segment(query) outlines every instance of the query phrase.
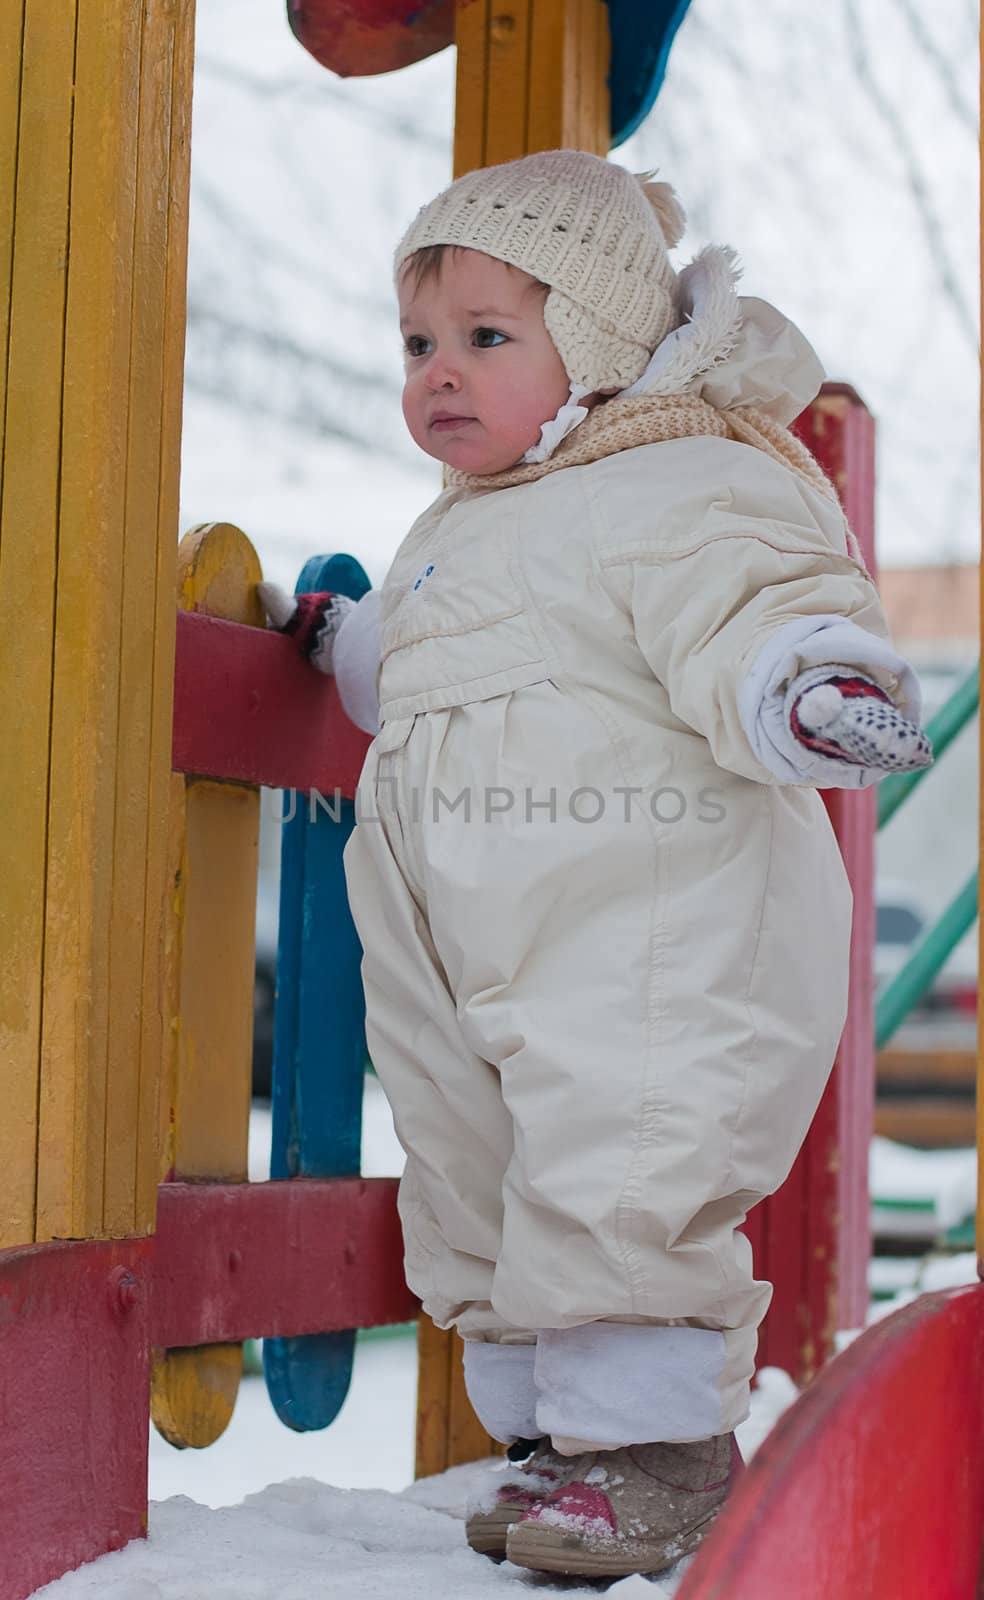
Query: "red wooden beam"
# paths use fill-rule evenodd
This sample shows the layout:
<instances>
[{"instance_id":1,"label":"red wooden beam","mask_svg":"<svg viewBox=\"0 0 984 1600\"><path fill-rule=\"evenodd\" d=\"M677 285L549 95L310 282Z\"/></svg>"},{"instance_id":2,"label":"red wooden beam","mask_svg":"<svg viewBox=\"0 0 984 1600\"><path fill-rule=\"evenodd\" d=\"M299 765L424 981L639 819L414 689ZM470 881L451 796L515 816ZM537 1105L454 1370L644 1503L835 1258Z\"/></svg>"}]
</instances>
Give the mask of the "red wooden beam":
<instances>
[{"instance_id":1,"label":"red wooden beam","mask_svg":"<svg viewBox=\"0 0 984 1600\"><path fill-rule=\"evenodd\" d=\"M251 1184L162 1184L158 1190L158 1216L151 1330L153 1344L168 1347L241 1340L253 1336L291 1336L406 1321L416 1316L420 1307L404 1283L402 1238L396 1207L397 1180L353 1178L301 1179Z\"/></svg>"},{"instance_id":2,"label":"red wooden beam","mask_svg":"<svg viewBox=\"0 0 984 1600\"><path fill-rule=\"evenodd\" d=\"M245 626L195 613L178 611L177 622L172 766L175 771L241 782L304 791L316 790L331 803L336 795L352 799L370 739L343 713L334 680L313 670L290 639L271 630Z\"/></svg>"},{"instance_id":3,"label":"red wooden beam","mask_svg":"<svg viewBox=\"0 0 984 1600\"><path fill-rule=\"evenodd\" d=\"M150 1337L149 1324L152 1239L60 1242L0 1251L0 1594L4 1600L20 1600L65 1572L146 1533Z\"/></svg>"},{"instance_id":4,"label":"red wooden beam","mask_svg":"<svg viewBox=\"0 0 984 1600\"><path fill-rule=\"evenodd\" d=\"M984 1287L974 1286L926 1296L870 1329L826 1369L779 1422L741 1478L732 1499L678 1591L678 1600L889 1600L974 1600L980 1593L984 1519Z\"/></svg>"}]
</instances>

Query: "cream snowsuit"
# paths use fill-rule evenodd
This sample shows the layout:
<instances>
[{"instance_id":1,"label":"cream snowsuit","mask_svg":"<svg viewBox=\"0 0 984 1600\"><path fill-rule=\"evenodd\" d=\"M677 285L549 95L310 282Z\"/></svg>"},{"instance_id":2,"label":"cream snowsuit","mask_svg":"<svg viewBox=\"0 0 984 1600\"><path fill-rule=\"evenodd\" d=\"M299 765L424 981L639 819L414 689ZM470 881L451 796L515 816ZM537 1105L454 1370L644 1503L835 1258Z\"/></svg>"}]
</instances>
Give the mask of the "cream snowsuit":
<instances>
[{"instance_id":1,"label":"cream snowsuit","mask_svg":"<svg viewBox=\"0 0 984 1600\"><path fill-rule=\"evenodd\" d=\"M409 1158L400 1191L408 1280L435 1321L482 1342L538 1333L539 1429L599 1439L594 1400L579 1411L577 1353L601 1323L625 1325L628 1382L654 1386L664 1438L725 1433L745 1416L758 1327L772 1290L753 1278L750 1246L737 1230L750 1207L780 1186L806 1133L834 1058L846 1011L851 895L824 805L812 787L783 784L756 753L747 689L778 636L790 641L785 679L819 657L798 654L795 641L844 617L893 663L876 591L849 549L838 507L764 451L716 437L648 444L491 493L449 489L416 521L382 587L381 729L366 757L345 864L351 904L363 946L369 1047ZM899 675L864 659L890 691Z\"/></svg>"}]
</instances>

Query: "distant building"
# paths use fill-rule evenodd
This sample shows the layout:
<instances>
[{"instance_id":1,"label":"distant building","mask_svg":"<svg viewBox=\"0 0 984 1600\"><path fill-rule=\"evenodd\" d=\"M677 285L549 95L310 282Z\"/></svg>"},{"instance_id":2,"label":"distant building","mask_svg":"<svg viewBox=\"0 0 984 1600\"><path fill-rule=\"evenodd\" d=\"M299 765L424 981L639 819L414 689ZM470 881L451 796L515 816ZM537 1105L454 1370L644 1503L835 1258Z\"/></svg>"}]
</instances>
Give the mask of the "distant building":
<instances>
[{"instance_id":1,"label":"distant building","mask_svg":"<svg viewBox=\"0 0 984 1600\"><path fill-rule=\"evenodd\" d=\"M980 577L977 564L955 563L946 565L906 567L883 567L879 573L879 588L894 638L899 648L917 665L958 666L972 663L979 653Z\"/></svg>"}]
</instances>

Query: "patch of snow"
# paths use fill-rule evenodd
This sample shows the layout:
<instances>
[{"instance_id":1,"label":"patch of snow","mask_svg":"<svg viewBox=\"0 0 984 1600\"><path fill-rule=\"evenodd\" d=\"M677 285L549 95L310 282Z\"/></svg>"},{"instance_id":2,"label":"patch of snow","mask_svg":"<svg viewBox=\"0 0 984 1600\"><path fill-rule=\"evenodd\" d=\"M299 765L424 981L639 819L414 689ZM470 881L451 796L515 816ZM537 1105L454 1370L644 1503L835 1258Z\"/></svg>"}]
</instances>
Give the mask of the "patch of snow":
<instances>
[{"instance_id":1,"label":"patch of snow","mask_svg":"<svg viewBox=\"0 0 984 1600\"><path fill-rule=\"evenodd\" d=\"M977 1158L974 1149L921 1150L908 1147L876 1136L870 1146L869 1183L878 1232L904 1234L914 1226L922 1234L939 1232L959 1224L974 1213L977 1193Z\"/></svg>"}]
</instances>

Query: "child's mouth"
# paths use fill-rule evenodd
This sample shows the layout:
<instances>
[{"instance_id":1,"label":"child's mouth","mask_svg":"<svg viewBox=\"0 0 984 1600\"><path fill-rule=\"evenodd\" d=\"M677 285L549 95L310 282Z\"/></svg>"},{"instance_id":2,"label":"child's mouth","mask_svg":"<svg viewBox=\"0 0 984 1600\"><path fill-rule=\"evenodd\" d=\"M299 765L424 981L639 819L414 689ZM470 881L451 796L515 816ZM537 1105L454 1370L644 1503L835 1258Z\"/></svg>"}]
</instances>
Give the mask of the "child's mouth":
<instances>
[{"instance_id":1,"label":"child's mouth","mask_svg":"<svg viewBox=\"0 0 984 1600\"><path fill-rule=\"evenodd\" d=\"M469 425L477 419L466 417L451 417L453 418L436 419L430 424L433 431L452 431Z\"/></svg>"}]
</instances>

